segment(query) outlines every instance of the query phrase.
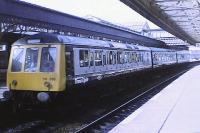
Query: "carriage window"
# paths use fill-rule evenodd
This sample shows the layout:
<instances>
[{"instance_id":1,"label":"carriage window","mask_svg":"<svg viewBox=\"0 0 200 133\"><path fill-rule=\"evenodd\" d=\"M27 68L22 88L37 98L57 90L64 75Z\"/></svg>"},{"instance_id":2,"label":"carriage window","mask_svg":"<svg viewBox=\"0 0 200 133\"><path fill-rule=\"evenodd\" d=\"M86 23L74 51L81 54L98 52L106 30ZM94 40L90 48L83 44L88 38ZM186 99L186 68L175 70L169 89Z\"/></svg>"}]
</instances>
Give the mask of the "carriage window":
<instances>
[{"instance_id":1,"label":"carriage window","mask_svg":"<svg viewBox=\"0 0 200 133\"><path fill-rule=\"evenodd\" d=\"M136 60L136 62L140 62L140 53L137 53Z\"/></svg>"},{"instance_id":2,"label":"carriage window","mask_svg":"<svg viewBox=\"0 0 200 133\"><path fill-rule=\"evenodd\" d=\"M107 62L108 66L110 64L109 61L110 57L109 56L110 51L108 51L106 52Z\"/></svg>"},{"instance_id":3,"label":"carriage window","mask_svg":"<svg viewBox=\"0 0 200 133\"><path fill-rule=\"evenodd\" d=\"M132 63L131 56L131 52L129 52L128 61L130 63Z\"/></svg>"},{"instance_id":4,"label":"carriage window","mask_svg":"<svg viewBox=\"0 0 200 133\"><path fill-rule=\"evenodd\" d=\"M103 55L103 65L106 65L106 55Z\"/></svg>"},{"instance_id":5,"label":"carriage window","mask_svg":"<svg viewBox=\"0 0 200 133\"><path fill-rule=\"evenodd\" d=\"M131 52L130 55L130 61L129 59L130 63L133 63L133 52Z\"/></svg>"},{"instance_id":6,"label":"carriage window","mask_svg":"<svg viewBox=\"0 0 200 133\"><path fill-rule=\"evenodd\" d=\"M150 57L149 59L150 56L149 53L146 52L146 56L145 61L149 62L150 61Z\"/></svg>"},{"instance_id":7,"label":"carriage window","mask_svg":"<svg viewBox=\"0 0 200 133\"><path fill-rule=\"evenodd\" d=\"M113 64L113 51L109 51L108 56L108 64Z\"/></svg>"},{"instance_id":8,"label":"carriage window","mask_svg":"<svg viewBox=\"0 0 200 133\"><path fill-rule=\"evenodd\" d=\"M145 53L141 52L139 58L140 58L140 62L143 62L144 58L143 60L143 54Z\"/></svg>"},{"instance_id":9,"label":"carriage window","mask_svg":"<svg viewBox=\"0 0 200 133\"><path fill-rule=\"evenodd\" d=\"M24 54L24 49L22 48L16 48L15 50L14 48L12 60L12 64L11 71L13 72L17 72L21 71L22 67L22 65Z\"/></svg>"},{"instance_id":10,"label":"carriage window","mask_svg":"<svg viewBox=\"0 0 200 133\"><path fill-rule=\"evenodd\" d=\"M46 47L44 48L42 48L41 60L40 69L41 72L54 72L55 70L56 56L57 52L55 47L49 47L51 48Z\"/></svg>"},{"instance_id":11,"label":"carriage window","mask_svg":"<svg viewBox=\"0 0 200 133\"><path fill-rule=\"evenodd\" d=\"M117 56L118 64L123 64L124 62L124 57L122 52L117 52Z\"/></svg>"},{"instance_id":12,"label":"carriage window","mask_svg":"<svg viewBox=\"0 0 200 133\"><path fill-rule=\"evenodd\" d=\"M139 52L137 56L138 58L138 62L143 62L143 53L141 52L140 53Z\"/></svg>"},{"instance_id":13,"label":"carriage window","mask_svg":"<svg viewBox=\"0 0 200 133\"><path fill-rule=\"evenodd\" d=\"M135 63L137 62L137 54L138 53L134 52L133 51L132 55L131 59L132 57L131 61Z\"/></svg>"},{"instance_id":14,"label":"carriage window","mask_svg":"<svg viewBox=\"0 0 200 133\"><path fill-rule=\"evenodd\" d=\"M108 64L112 65L110 64L116 64L117 59L116 61L116 55L115 51L108 51L107 57L108 63Z\"/></svg>"},{"instance_id":15,"label":"carriage window","mask_svg":"<svg viewBox=\"0 0 200 133\"><path fill-rule=\"evenodd\" d=\"M136 62L140 62L140 57L141 59L140 54L141 53L137 53L136 56Z\"/></svg>"},{"instance_id":16,"label":"carriage window","mask_svg":"<svg viewBox=\"0 0 200 133\"><path fill-rule=\"evenodd\" d=\"M158 61L159 59L158 54L156 53L154 53L153 57L155 61Z\"/></svg>"},{"instance_id":17,"label":"carriage window","mask_svg":"<svg viewBox=\"0 0 200 133\"><path fill-rule=\"evenodd\" d=\"M95 66L101 66L102 64L102 51L98 50L96 50L95 53Z\"/></svg>"},{"instance_id":18,"label":"carriage window","mask_svg":"<svg viewBox=\"0 0 200 133\"><path fill-rule=\"evenodd\" d=\"M127 63L128 63L129 59L129 52L125 52L124 58L124 62Z\"/></svg>"},{"instance_id":19,"label":"carriage window","mask_svg":"<svg viewBox=\"0 0 200 133\"><path fill-rule=\"evenodd\" d=\"M35 72L37 69L38 53L38 50L40 49L36 48L27 48L26 53L25 62L25 66L24 71L27 72Z\"/></svg>"},{"instance_id":20,"label":"carriage window","mask_svg":"<svg viewBox=\"0 0 200 133\"><path fill-rule=\"evenodd\" d=\"M116 56L116 52L113 51L113 64L116 64L117 63Z\"/></svg>"},{"instance_id":21,"label":"carriage window","mask_svg":"<svg viewBox=\"0 0 200 133\"><path fill-rule=\"evenodd\" d=\"M90 52L90 66L94 66L94 53L92 52Z\"/></svg>"},{"instance_id":22,"label":"carriage window","mask_svg":"<svg viewBox=\"0 0 200 133\"><path fill-rule=\"evenodd\" d=\"M89 54L88 50L80 50L79 53L80 67L88 67L89 65Z\"/></svg>"}]
</instances>

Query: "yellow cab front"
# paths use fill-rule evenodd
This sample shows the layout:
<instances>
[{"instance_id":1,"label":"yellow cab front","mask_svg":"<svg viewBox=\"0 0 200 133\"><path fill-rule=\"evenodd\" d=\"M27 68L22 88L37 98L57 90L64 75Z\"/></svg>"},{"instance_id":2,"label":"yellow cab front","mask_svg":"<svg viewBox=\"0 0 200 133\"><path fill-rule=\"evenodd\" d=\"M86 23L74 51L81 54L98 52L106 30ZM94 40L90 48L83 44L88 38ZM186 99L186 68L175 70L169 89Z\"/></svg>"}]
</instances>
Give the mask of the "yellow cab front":
<instances>
[{"instance_id":1,"label":"yellow cab front","mask_svg":"<svg viewBox=\"0 0 200 133\"><path fill-rule=\"evenodd\" d=\"M48 92L46 91L56 92L63 91L65 88L65 81L66 83L65 76L65 71L64 67L65 63L60 63L65 61L62 55L64 51L63 45L41 45L37 44L39 45L23 45L13 46L11 52L8 70L7 77L7 85L10 90L17 91L33 91Z\"/></svg>"}]
</instances>

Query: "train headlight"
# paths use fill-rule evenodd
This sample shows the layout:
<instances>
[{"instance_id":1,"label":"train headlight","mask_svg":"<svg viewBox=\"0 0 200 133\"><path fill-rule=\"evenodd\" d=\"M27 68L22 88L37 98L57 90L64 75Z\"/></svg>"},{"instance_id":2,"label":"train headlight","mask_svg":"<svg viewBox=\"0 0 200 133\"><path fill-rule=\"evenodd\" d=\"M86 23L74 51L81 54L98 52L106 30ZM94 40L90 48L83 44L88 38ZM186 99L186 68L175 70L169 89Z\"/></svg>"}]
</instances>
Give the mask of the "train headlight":
<instances>
[{"instance_id":1,"label":"train headlight","mask_svg":"<svg viewBox=\"0 0 200 133\"><path fill-rule=\"evenodd\" d=\"M44 92L41 92L37 94L37 99L41 102L47 102L48 101L50 97L48 93Z\"/></svg>"}]
</instances>

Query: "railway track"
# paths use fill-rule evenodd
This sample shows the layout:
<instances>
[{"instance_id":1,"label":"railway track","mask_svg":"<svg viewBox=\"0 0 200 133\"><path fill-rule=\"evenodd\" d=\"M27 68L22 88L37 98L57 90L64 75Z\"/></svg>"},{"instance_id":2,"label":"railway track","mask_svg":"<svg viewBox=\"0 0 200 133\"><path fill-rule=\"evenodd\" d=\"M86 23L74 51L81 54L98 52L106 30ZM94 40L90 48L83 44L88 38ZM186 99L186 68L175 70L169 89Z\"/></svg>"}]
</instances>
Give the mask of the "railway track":
<instances>
[{"instance_id":1,"label":"railway track","mask_svg":"<svg viewBox=\"0 0 200 133\"><path fill-rule=\"evenodd\" d=\"M192 67L196 65L195 64L189 65L181 69L177 68L180 73L174 75L175 72L172 72L168 75L173 75L175 76L162 77L160 81L154 83L154 87L152 84L149 86L153 86L149 89L145 89L146 91L139 95L135 96L131 99L127 102L123 102L126 100L127 96L123 96L125 100L119 101L113 107L114 102L119 95L111 96L115 99L110 101L105 99L105 102L92 101L96 104L101 106L94 107L90 105L86 105L73 109L72 112L65 112L65 116L58 118L58 112L52 113L47 113L41 112L41 114L35 113L30 113L20 114L20 117L11 117L8 112L8 114L2 115L6 118L1 117L2 121L0 123L0 132L12 133L25 132L31 132L46 133L53 132L57 133L64 132L107 132L115 126L130 114L140 107L143 104L156 94L172 81ZM104 104L109 101L108 106L104 105ZM100 108L104 106L108 107L101 109ZM66 110L63 108L62 112ZM92 109L96 107L98 109ZM112 110L109 113L108 110ZM25 117L21 117L21 116L25 115ZM124 103L122 104L119 106L120 103ZM120 94L120 96L124 94ZM167 79L164 81L162 80ZM159 80L159 75L158 78Z\"/></svg>"},{"instance_id":2,"label":"railway track","mask_svg":"<svg viewBox=\"0 0 200 133\"><path fill-rule=\"evenodd\" d=\"M110 130L124 119L126 118L143 104L146 102L156 94L159 92L166 86L178 77L187 71L189 70L185 70L163 81L147 90L141 94L135 97L123 104L104 115L92 122L88 124L82 128L75 132L78 133L83 133L96 132L94 133L102 132L106 132L110 131Z\"/></svg>"}]
</instances>

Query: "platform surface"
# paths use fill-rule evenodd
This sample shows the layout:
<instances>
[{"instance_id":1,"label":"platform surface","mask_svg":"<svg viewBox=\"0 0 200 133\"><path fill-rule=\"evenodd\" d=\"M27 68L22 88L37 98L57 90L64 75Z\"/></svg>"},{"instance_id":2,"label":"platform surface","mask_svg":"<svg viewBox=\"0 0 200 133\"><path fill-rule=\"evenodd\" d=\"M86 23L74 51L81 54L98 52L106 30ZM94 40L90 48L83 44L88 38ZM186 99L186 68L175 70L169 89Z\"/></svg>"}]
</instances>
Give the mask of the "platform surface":
<instances>
[{"instance_id":1,"label":"platform surface","mask_svg":"<svg viewBox=\"0 0 200 133\"><path fill-rule=\"evenodd\" d=\"M184 74L174 81L151 99L141 107L134 112L115 127L108 133L200 133L200 66L196 66Z\"/></svg>"}]
</instances>

